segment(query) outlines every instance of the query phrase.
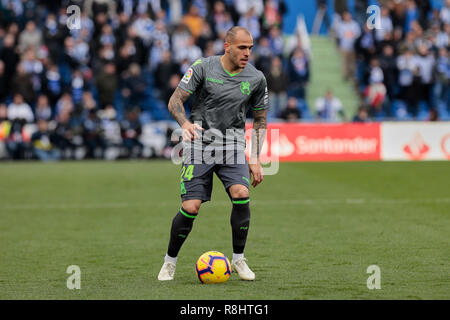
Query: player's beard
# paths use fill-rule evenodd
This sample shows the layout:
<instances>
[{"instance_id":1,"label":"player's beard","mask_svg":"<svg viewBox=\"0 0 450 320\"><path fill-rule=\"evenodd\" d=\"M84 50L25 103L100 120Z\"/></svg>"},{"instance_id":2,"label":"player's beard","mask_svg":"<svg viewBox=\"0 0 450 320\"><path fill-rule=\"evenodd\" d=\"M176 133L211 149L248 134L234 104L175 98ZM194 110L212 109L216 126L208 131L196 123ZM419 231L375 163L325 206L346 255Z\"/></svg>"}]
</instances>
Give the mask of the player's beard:
<instances>
[{"instance_id":1,"label":"player's beard","mask_svg":"<svg viewBox=\"0 0 450 320\"><path fill-rule=\"evenodd\" d=\"M243 63L241 59L244 59L244 57L238 57L240 56L236 54L232 54L231 56L231 60L235 67L236 68L239 70L243 70L245 68L246 64L247 63Z\"/></svg>"}]
</instances>

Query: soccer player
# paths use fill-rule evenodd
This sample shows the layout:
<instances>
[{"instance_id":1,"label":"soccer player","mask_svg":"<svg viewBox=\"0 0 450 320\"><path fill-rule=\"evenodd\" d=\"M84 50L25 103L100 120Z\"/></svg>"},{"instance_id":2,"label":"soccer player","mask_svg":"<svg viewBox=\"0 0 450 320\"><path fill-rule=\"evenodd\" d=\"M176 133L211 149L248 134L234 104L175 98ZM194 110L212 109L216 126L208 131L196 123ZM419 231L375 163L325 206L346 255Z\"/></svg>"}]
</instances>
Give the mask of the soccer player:
<instances>
[{"instance_id":1,"label":"soccer player","mask_svg":"<svg viewBox=\"0 0 450 320\"><path fill-rule=\"evenodd\" d=\"M182 205L172 221L168 250L158 277L159 280L173 280L178 253L191 230L202 203L210 200L214 172L222 182L232 202L231 222L233 254L231 264L232 270L238 273L242 280L255 280L255 275L248 266L244 257L244 251L250 222L249 189L250 179L252 175L252 186L256 187L263 179L263 173L260 161L260 154L266 131L268 96L265 76L248 62L253 46L253 40L249 31L242 27L232 27L226 34L223 55L199 59L188 69L169 101L168 107L172 115L182 128L183 148L183 163L180 180ZM253 109L254 117L252 135L252 145L248 164L245 157L245 126L246 114L249 107ZM187 119L183 104L193 94L195 98L189 119Z\"/></svg>"}]
</instances>

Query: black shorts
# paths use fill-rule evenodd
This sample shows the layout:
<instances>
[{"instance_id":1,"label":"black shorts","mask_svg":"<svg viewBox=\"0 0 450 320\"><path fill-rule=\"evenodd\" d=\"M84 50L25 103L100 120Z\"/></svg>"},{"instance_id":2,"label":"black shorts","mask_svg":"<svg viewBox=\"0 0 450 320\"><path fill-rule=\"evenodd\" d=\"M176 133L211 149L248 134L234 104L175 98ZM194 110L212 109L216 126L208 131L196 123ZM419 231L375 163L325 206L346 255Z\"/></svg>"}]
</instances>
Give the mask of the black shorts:
<instances>
[{"instance_id":1,"label":"black shorts","mask_svg":"<svg viewBox=\"0 0 450 320\"><path fill-rule=\"evenodd\" d=\"M243 151L234 150L233 161L226 161L226 156L220 163L207 161L197 162L184 159L181 170L180 181L180 191L182 201L195 199L205 202L210 200L213 186L213 174L215 173L221 181L230 198L229 187L238 184L243 185L249 188L249 167Z\"/></svg>"}]
</instances>

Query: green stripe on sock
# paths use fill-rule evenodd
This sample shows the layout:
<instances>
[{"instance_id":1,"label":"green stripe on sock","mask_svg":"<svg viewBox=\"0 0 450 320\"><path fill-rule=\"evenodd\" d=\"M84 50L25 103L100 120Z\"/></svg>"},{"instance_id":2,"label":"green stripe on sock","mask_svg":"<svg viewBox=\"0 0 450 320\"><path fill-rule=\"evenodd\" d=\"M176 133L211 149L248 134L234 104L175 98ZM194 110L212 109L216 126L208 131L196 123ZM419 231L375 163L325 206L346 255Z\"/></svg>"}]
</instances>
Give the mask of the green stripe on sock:
<instances>
[{"instance_id":1,"label":"green stripe on sock","mask_svg":"<svg viewBox=\"0 0 450 320\"><path fill-rule=\"evenodd\" d=\"M232 200L232 203L235 204L244 204L249 203L250 199L245 199L247 200Z\"/></svg>"},{"instance_id":2,"label":"green stripe on sock","mask_svg":"<svg viewBox=\"0 0 450 320\"><path fill-rule=\"evenodd\" d=\"M184 212L182 208L180 208L180 212L185 216L189 218L194 219L196 218L196 216L188 214L185 212Z\"/></svg>"}]
</instances>

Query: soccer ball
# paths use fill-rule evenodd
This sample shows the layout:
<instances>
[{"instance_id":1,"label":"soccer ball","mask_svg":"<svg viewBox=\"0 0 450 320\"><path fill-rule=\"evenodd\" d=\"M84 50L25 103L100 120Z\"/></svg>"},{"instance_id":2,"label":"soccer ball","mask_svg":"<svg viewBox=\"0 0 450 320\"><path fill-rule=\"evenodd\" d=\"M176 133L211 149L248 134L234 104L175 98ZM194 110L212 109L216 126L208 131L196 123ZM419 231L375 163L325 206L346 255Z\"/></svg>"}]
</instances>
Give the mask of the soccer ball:
<instances>
[{"instance_id":1,"label":"soccer ball","mask_svg":"<svg viewBox=\"0 0 450 320\"><path fill-rule=\"evenodd\" d=\"M229 278L231 273L230 263L227 257L223 253L216 251L208 251L201 255L197 261L195 268L198 279L203 283L209 284L216 283L222 283L226 282Z\"/></svg>"}]
</instances>

